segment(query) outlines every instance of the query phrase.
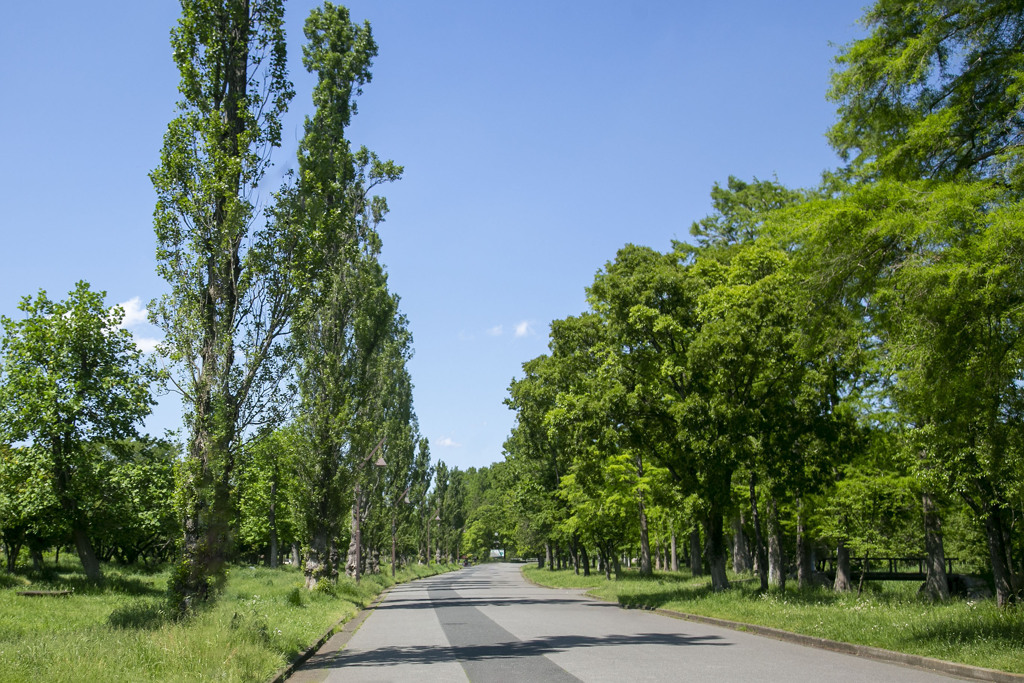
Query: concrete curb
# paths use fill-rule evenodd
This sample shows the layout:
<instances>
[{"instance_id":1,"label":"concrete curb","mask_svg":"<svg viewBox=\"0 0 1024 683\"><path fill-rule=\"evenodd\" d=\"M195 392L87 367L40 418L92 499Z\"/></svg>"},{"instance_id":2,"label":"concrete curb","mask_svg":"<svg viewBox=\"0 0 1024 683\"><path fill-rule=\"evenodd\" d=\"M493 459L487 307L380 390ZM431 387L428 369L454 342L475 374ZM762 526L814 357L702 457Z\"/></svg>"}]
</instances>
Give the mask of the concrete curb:
<instances>
[{"instance_id":1,"label":"concrete curb","mask_svg":"<svg viewBox=\"0 0 1024 683\"><path fill-rule=\"evenodd\" d=\"M639 609L670 617L758 635L809 647L818 648L870 659L912 667L972 680L990 681L996 683L1024 683L1024 675L984 668L874 647L854 644L800 634L779 629L647 606L625 607L619 606L623 609ZM587 589L569 589L545 586L520 573L524 579L535 586L557 590L582 590L585 597L610 604L619 603L588 594Z\"/></svg>"}]
</instances>

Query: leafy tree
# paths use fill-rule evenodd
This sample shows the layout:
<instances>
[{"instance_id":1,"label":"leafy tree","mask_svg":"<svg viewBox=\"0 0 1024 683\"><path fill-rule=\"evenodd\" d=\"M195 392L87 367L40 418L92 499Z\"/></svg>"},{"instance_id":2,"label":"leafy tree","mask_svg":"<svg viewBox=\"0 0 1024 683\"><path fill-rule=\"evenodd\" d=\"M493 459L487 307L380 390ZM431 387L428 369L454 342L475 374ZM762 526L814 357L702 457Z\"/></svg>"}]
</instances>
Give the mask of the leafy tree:
<instances>
[{"instance_id":1,"label":"leafy tree","mask_svg":"<svg viewBox=\"0 0 1024 683\"><path fill-rule=\"evenodd\" d=\"M829 132L830 142L856 170L902 180L1001 177L1021 189L1020 153L1024 120L1021 103L1024 92L1024 14L1016 0L924 0L910 3L897 0L879 0L869 7L862 20L869 31L868 36L845 47L836 60L839 68L834 74L829 97L839 104L839 119Z\"/></svg>"},{"instance_id":2,"label":"leafy tree","mask_svg":"<svg viewBox=\"0 0 1024 683\"><path fill-rule=\"evenodd\" d=\"M822 260L821 271L829 285L866 304L872 331L883 345L882 369L887 382L887 394L910 443L918 443L917 473L936 490L954 490L984 523L999 605L1012 601L1015 570L1007 545L1006 516L1012 493L1020 480L1021 352L1021 303L1024 299L1022 208L989 183L910 184L885 181L854 189L837 200L821 203L807 217Z\"/></svg>"},{"instance_id":3,"label":"leafy tree","mask_svg":"<svg viewBox=\"0 0 1024 683\"><path fill-rule=\"evenodd\" d=\"M516 489L509 500L514 517L518 522L514 534L517 545L537 551L544 550L550 569L554 544L557 540L557 527L566 518L567 511L564 503L557 495L561 478L568 470L569 450L561 448L566 437L548 429L546 421L548 413L554 406L559 389L556 364L550 356L542 355L523 364L524 377L511 383L505 404L516 412L516 423L504 445L506 461L510 463L516 478Z\"/></svg>"},{"instance_id":4,"label":"leafy tree","mask_svg":"<svg viewBox=\"0 0 1024 683\"><path fill-rule=\"evenodd\" d=\"M166 560L173 554L180 531L178 516L174 506L175 468L180 459L179 450L174 444L159 440L141 438L129 440L89 445L95 469L91 475L95 485L91 495L84 501L89 509L90 525L94 531L100 555L106 558L116 558L124 564L131 564L147 558L157 561Z\"/></svg>"},{"instance_id":5,"label":"leafy tree","mask_svg":"<svg viewBox=\"0 0 1024 683\"><path fill-rule=\"evenodd\" d=\"M150 306L155 321L164 329L166 354L179 371L174 383L182 395L189 434L179 495L184 524L183 561L171 580L183 608L209 596L211 576L218 580L228 552L232 493L237 453L246 429L274 419L274 403L284 400L282 339L295 301L286 273L283 235L290 226L275 220L256 228L256 191L271 161L270 151L280 143L281 118L293 93L287 76L282 0L182 0L182 15L171 35L174 59L181 74L179 112L164 136L160 165L150 175L158 196L154 217L157 246L157 273L170 284L170 292Z\"/></svg>"},{"instance_id":6,"label":"leafy tree","mask_svg":"<svg viewBox=\"0 0 1024 683\"><path fill-rule=\"evenodd\" d=\"M292 504L295 497L295 435L291 428L277 430L246 445L241 454L239 466L237 536L241 544L257 553L265 553L267 566L277 567L281 547L289 545L297 539Z\"/></svg>"},{"instance_id":7,"label":"leafy tree","mask_svg":"<svg viewBox=\"0 0 1024 683\"><path fill-rule=\"evenodd\" d=\"M149 413L152 402L149 386L157 377L152 365L144 361L129 332L119 327L124 313L118 306L108 310L103 304L104 292L94 292L83 280L64 301L51 301L43 290L34 298L24 297L18 307L26 316L19 321L0 316L4 332L0 347L0 443L31 442L35 453L45 454L54 493L88 579L99 580L101 575L83 502L94 483L82 474L92 471L93 454L84 446L89 442L135 437L137 424Z\"/></svg>"},{"instance_id":8,"label":"leafy tree","mask_svg":"<svg viewBox=\"0 0 1024 683\"><path fill-rule=\"evenodd\" d=\"M0 533L6 557L6 568L8 572L14 571L21 549L27 544L50 545L65 534L60 506L54 491L52 466L46 453L37 448L0 446Z\"/></svg>"},{"instance_id":9,"label":"leafy tree","mask_svg":"<svg viewBox=\"0 0 1024 683\"><path fill-rule=\"evenodd\" d=\"M322 578L334 579L338 567L329 549L339 532L342 503L350 486L355 492L348 570L359 576L360 520L368 500L361 495L361 477L366 474L366 463L385 419L380 407L392 398L389 389L375 397L385 376L382 352L389 348L405 354L404 323L397 312L397 299L387 292L386 276L377 260L381 244L375 229L386 213L386 202L368 194L376 184L399 178L402 168L381 160L364 148L353 153L345 134L355 109L354 98L371 78L369 68L377 50L368 23L360 26L351 22L346 8L327 3L310 14L305 26L304 66L319 78L312 97L317 110L305 123L305 132L299 153L299 174L296 184L282 196L283 221L303 228L296 250L303 256L291 276L303 296L293 324L296 353L300 359L298 379L302 405L299 422L301 478L310 498L301 509L308 588Z\"/></svg>"}]
</instances>

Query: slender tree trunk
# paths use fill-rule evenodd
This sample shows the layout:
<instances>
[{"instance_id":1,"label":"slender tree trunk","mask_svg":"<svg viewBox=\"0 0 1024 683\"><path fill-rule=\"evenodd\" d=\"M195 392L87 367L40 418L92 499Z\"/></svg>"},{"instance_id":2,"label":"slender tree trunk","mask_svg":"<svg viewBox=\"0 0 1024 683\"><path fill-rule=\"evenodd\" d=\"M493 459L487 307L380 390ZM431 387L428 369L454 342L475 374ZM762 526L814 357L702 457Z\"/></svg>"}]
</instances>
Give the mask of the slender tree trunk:
<instances>
[{"instance_id":1,"label":"slender tree trunk","mask_svg":"<svg viewBox=\"0 0 1024 683\"><path fill-rule=\"evenodd\" d=\"M300 547L297 542L293 542L291 546L291 553L292 563L294 567L299 567L300 561Z\"/></svg>"},{"instance_id":2,"label":"slender tree trunk","mask_svg":"<svg viewBox=\"0 0 1024 683\"><path fill-rule=\"evenodd\" d=\"M353 578L356 583L360 583L360 575L362 563L361 508L361 489L358 481L354 486L354 497L351 518L351 533L346 565L346 573Z\"/></svg>"},{"instance_id":3,"label":"slender tree trunk","mask_svg":"<svg viewBox=\"0 0 1024 683\"><path fill-rule=\"evenodd\" d=\"M803 589L810 586L813 569L811 563L810 550L806 535L806 513L802 501L798 500L797 539L797 578L799 588Z\"/></svg>"},{"instance_id":4,"label":"slender tree trunk","mask_svg":"<svg viewBox=\"0 0 1024 683\"><path fill-rule=\"evenodd\" d=\"M542 554L538 554L537 559L537 563L538 569L543 569L545 564L545 558Z\"/></svg>"},{"instance_id":5,"label":"slender tree trunk","mask_svg":"<svg viewBox=\"0 0 1024 683\"><path fill-rule=\"evenodd\" d=\"M431 526L432 522L428 521L425 525L426 532L425 534L426 538L422 553L423 563L429 567L430 559L431 545L430 536Z\"/></svg>"},{"instance_id":6,"label":"slender tree trunk","mask_svg":"<svg viewBox=\"0 0 1024 683\"><path fill-rule=\"evenodd\" d=\"M751 571L751 558L744 530L744 520L742 510L737 515L732 518L733 540L733 571L738 574L745 573Z\"/></svg>"},{"instance_id":7,"label":"slender tree trunk","mask_svg":"<svg viewBox=\"0 0 1024 683\"><path fill-rule=\"evenodd\" d=\"M836 572L834 584L834 590L837 592L846 592L852 590L852 584L849 549L845 546L845 541L839 541L836 553Z\"/></svg>"},{"instance_id":8,"label":"slender tree trunk","mask_svg":"<svg viewBox=\"0 0 1024 683\"><path fill-rule=\"evenodd\" d=\"M613 570L616 580L620 579L622 574L622 570L618 554L617 552L612 554L612 566Z\"/></svg>"},{"instance_id":9,"label":"slender tree trunk","mask_svg":"<svg viewBox=\"0 0 1024 683\"><path fill-rule=\"evenodd\" d=\"M692 576L698 577L703 576L702 565L700 534L698 529L695 528L690 531L689 537L690 559L689 563Z\"/></svg>"},{"instance_id":10,"label":"slender tree trunk","mask_svg":"<svg viewBox=\"0 0 1024 683\"><path fill-rule=\"evenodd\" d=\"M671 572L679 572L679 567L677 545L677 538L675 529L673 524L670 541L671 545Z\"/></svg>"},{"instance_id":11,"label":"slender tree trunk","mask_svg":"<svg viewBox=\"0 0 1024 683\"><path fill-rule=\"evenodd\" d=\"M644 498L642 492L638 496L638 507L640 527L640 576L651 576L653 573L651 561L651 552L648 533L648 522L644 502Z\"/></svg>"},{"instance_id":12,"label":"slender tree trunk","mask_svg":"<svg viewBox=\"0 0 1024 683\"><path fill-rule=\"evenodd\" d=\"M276 522L276 500L277 480L276 473L271 483L270 496L268 515L270 548L269 549L268 565L272 568L277 568L279 551L278 544L278 538Z\"/></svg>"},{"instance_id":13,"label":"slender tree trunk","mask_svg":"<svg viewBox=\"0 0 1024 683\"><path fill-rule=\"evenodd\" d=\"M547 540L545 543L545 557L546 561L549 571L555 571L551 540Z\"/></svg>"},{"instance_id":14,"label":"slender tree trunk","mask_svg":"<svg viewBox=\"0 0 1024 683\"><path fill-rule=\"evenodd\" d=\"M1007 550L1004 544L1002 509L997 503L990 503L986 511L985 525L991 565L996 592L996 602L998 607L1004 607L1016 601L1012 588L1012 575L1011 568L1007 562Z\"/></svg>"},{"instance_id":15,"label":"slender tree trunk","mask_svg":"<svg viewBox=\"0 0 1024 683\"><path fill-rule=\"evenodd\" d=\"M396 575L397 551L397 524L394 513L392 513L391 518L391 575L394 579Z\"/></svg>"},{"instance_id":16,"label":"slender tree trunk","mask_svg":"<svg viewBox=\"0 0 1024 683\"><path fill-rule=\"evenodd\" d=\"M774 496L769 496L767 503L768 511L767 518L769 583L781 590L785 588L785 580L784 559L782 553L781 524L779 523L777 501Z\"/></svg>"},{"instance_id":17,"label":"slender tree trunk","mask_svg":"<svg viewBox=\"0 0 1024 683\"><path fill-rule=\"evenodd\" d=\"M945 601L949 599L949 587L944 552L944 543L941 528L941 520L929 491L923 491L922 496L922 501L926 558L926 573L925 592L928 597L933 600Z\"/></svg>"},{"instance_id":18,"label":"slender tree trunk","mask_svg":"<svg viewBox=\"0 0 1024 683\"><path fill-rule=\"evenodd\" d=\"M753 473L750 478L749 488L751 509L752 513L752 523L754 530L756 554L756 567L760 582L760 590L765 591L768 589L768 568L767 555L761 530L756 489L756 480Z\"/></svg>"},{"instance_id":19,"label":"slender tree trunk","mask_svg":"<svg viewBox=\"0 0 1024 683\"><path fill-rule=\"evenodd\" d=\"M582 564L584 571L584 576L590 576L591 570L590 558L587 552L585 545L580 547L580 551L582 558Z\"/></svg>"}]
</instances>

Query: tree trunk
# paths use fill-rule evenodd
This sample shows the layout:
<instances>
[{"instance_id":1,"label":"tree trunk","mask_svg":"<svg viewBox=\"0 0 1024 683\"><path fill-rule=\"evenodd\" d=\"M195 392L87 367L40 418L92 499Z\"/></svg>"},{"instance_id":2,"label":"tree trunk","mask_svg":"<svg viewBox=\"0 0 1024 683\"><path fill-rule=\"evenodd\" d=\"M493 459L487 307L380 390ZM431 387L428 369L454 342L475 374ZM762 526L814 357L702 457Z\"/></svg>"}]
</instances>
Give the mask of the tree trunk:
<instances>
[{"instance_id":1,"label":"tree trunk","mask_svg":"<svg viewBox=\"0 0 1024 683\"><path fill-rule=\"evenodd\" d=\"M840 541L837 546L836 557L836 571L834 585L834 590L838 592L845 592L852 589L852 584L849 549L845 546L845 541Z\"/></svg>"},{"instance_id":2,"label":"tree trunk","mask_svg":"<svg viewBox=\"0 0 1024 683\"><path fill-rule=\"evenodd\" d=\"M774 496L769 496L767 503L768 510L767 519L769 584L781 590L785 588L785 580L784 559L782 553L781 524L779 523L777 501Z\"/></svg>"},{"instance_id":3,"label":"tree trunk","mask_svg":"<svg viewBox=\"0 0 1024 683\"><path fill-rule=\"evenodd\" d=\"M429 566L430 560L431 545L430 534L432 522L428 521L424 526L426 531L425 536L425 544L422 548L422 563Z\"/></svg>"},{"instance_id":4,"label":"tree trunk","mask_svg":"<svg viewBox=\"0 0 1024 683\"><path fill-rule=\"evenodd\" d=\"M813 570L810 557L810 550L806 535L806 514L802 501L798 500L797 539L797 573L798 587L804 589L810 586L812 582L812 576Z\"/></svg>"},{"instance_id":5,"label":"tree trunk","mask_svg":"<svg viewBox=\"0 0 1024 683\"><path fill-rule=\"evenodd\" d=\"M548 539L545 543L545 558L549 571L555 571L554 561L551 542Z\"/></svg>"},{"instance_id":6,"label":"tree trunk","mask_svg":"<svg viewBox=\"0 0 1024 683\"><path fill-rule=\"evenodd\" d=\"M691 573L693 577L699 577L703 575L702 567L703 567L701 554L700 533L698 529L694 528L689 535L690 560L689 561Z\"/></svg>"},{"instance_id":7,"label":"tree trunk","mask_svg":"<svg viewBox=\"0 0 1024 683\"><path fill-rule=\"evenodd\" d=\"M732 518L733 538L733 569L735 573L739 574L751 571L751 559L746 536L744 530L744 520L742 510L740 513Z\"/></svg>"},{"instance_id":8,"label":"tree trunk","mask_svg":"<svg viewBox=\"0 0 1024 683\"><path fill-rule=\"evenodd\" d=\"M671 534L671 572L678 572L679 568L676 531L673 527Z\"/></svg>"},{"instance_id":9,"label":"tree trunk","mask_svg":"<svg viewBox=\"0 0 1024 683\"><path fill-rule=\"evenodd\" d=\"M621 579L622 570L618 554L617 552L612 554L612 567L616 580Z\"/></svg>"},{"instance_id":10,"label":"tree trunk","mask_svg":"<svg viewBox=\"0 0 1024 683\"><path fill-rule=\"evenodd\" d=\"M991 565L996 594L996 602L998 607L1004 607L1017 601L1012 589L1012 568L1007 564L1007 550L1004 543L1003 524L1003 510L997 503L990 503L986 511L985 526Z\"/></svg>"},{"instance_id":11,"label":"tree trunk","mask_svg":"<svg viewBox=\"0 0 1024 683\"><path fill-rule=\"evenodd\" d=\"M317 524L310 541L303 566L305 581L305 587L310 590L314 589L321 580L330 580L333 573L329 555L327 532L327 527L323 524Z\"/></svg>"},{"instance_id":12,"label":"tree trunk","mask_svg":"<svg viewBox=\"0 0 1024 683\"><path fill-rule=\"evenodd\" d=\"M542 555L538 554L537 559L537 568L539 569L543 569L545 564L545 557Z\"/></svg>"},{"instance_id":13,"label":"tree trunk","mask_svg":"<svg viewBox=\"0 0 1024 683\"><path fill-rule=\"evenodd\" d=\"M86 576L89 581L97 582L102 580L102 575L100 570L98 561L91 542L85 529L80 527L77 527L72 530L73 539Z\"/></svg>"},{"instance_id":14,"label":"tree trunk","mask_svg":"<svg viewBox=\"0 0 1024 683\"><path fill-rule=\"evenodd\" d=\"M357 481L354 486L354 495L351 518L351 532L346 564L346 573L353 578L356 583L360 583L360 574L362 565L361 513L361 490L360 485Z\"/></svg>"},{"instance_id":15,"label":"tree trunk","mask_svg":"<svg viewBox=\"0 0 1024 683\"><path fill-rule=\"evenodd\" d=\"M33 564L33 569L38 572L42 572L44 565L44 561L42 551L37 548L30 548L29 554Z\"/></svg>"},{"instance_id":16,"label":"tree trunk","mask_svg":"<svg viewBox=\"0 0 1024 683\"><path fill-rule=\"evenodd\" d=\"M729 582L726 573L726 551L723 530L723 516L713 503L708 515L706 530L709 567L712 580L712 588L715 593L729 589Z\"/></svg>"},{"instance_id":17,"label":"tree trunk","mask_svg":"<svg viewBox=\"0 0 1024 683\"><path fill-rule=\"evenodd\" d=\"M768 589L768 569L767 554L761 530L756 489L756 480L754 475L751 475L749 485L751 512L752 510L752 524L754 529L756 554L755 555L756 568L760 581L760 590L765 591Z\"/></svg>"},{"instance_id":18,"label":"tree trunk","mask_svg":"<svg viewBox=\"0 0 1024 683\"><path fill-rule=\"evenodd\" d=\"M638 496L638 507L640 527L640 576L651 576L653 573L651 561L651 552L648 531L648 522L645 509L643 494L641 492Z\"/></svg>"},{"instance_id":19,"label":"tree trunk","mask_svg":"<svg viewBox=\"0 0 1024 683\"><path fill-rule=\"evenodd\" d=\"M268 517L270 542L268 565L272 568L278 568L278 557L279 551L278 544L279 543L276 524L276 506L277 478L276 471L271 483Z\"/></svg>"},{"instance_id":20,"label":"tree trunk","mask_svg":"<svg viewBox=\"0 0 1024 683\"><path fill-rule=\"evenodd\" d=\"M300 547L297 542L293 542L291 546L291 558L293 566L299 567L300 563Z\"/></svg>"},{"instance_id":21,"label":"tree trunk","mask_svg":"<svg viewBox=\"0 0 1024 683\"><path fill-rule=\"evenodd\" d=\"M944 543L941 528L941 520L930 493L925 490L922 494L922 501L926 558L926 571L925 594L932 600L945 601L949 599L949 587L944 552Z\"/></svg>"},{"instance_id":22,"label":"tree trunk","mask_svg":"<svg viewBox=\"0 0 1024 683\"><path fill-rule=\"evenodd\" d=\"M580 551L582 558L582 564L584 571L584 576L590 576L591 570L590 559L585 546L581 546Z\"/></svg>"},{"instance_id":23,"label":"tree trunk","mask_svg":"<svg viewBox=\"0 0 1024 683\"><path fill-rule=\"evenodd\" d=\"M397 551L397 524L394 513L392 513L391 518L391 575L394 579L396 575Z\"/></svg>"}]
</instances>

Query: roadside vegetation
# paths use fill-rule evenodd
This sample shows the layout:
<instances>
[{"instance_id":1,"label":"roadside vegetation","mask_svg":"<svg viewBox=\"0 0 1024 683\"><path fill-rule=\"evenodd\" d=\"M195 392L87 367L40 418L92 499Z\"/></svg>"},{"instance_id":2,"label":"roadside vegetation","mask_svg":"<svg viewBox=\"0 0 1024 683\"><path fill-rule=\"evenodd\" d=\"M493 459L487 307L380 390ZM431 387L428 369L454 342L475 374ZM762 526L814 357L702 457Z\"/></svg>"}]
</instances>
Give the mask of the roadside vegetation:
<instances>
[{"instance_id":1,"label":"roadside vegetation","mask_svg":"<svg viewBox=\"0 0 1024 683\"><path fill-rule=\"evenodd\" d=\"M570 569L555 571L528 566L523 569L526 578L538 584L555 588L583 588L588 595L632 608L660 608L738 622L765 626L837 641L859 644L981 667L1024 674L1024 611L999 609L993 600L954 600L940 604L923 600L918 594L919 584L907 582L870 582L861 593L839 593L821 588L797 589L793 584L783 591L761 592L756 581L741 581L747 577L732 575L732 589L715 593L707 577L693 577L687 572L678 573L657 571L647 578L627 569L618 580L608 581L596 572L589 576L577 575Z\"/></svg>"},{"instance_id":2,"label":"roadside vegetation","mask_svg":"<svg viewBox=\"0 0 1024 683\"><path fill-rule=\"evenodd\" d=\"M76 558L64 556L57 568L50 562L43 571L20 571L0 575L0 681L178 681L191 680L263 681L288 664L340 619L348 620L390 585L455 569L454 564L410 565L399 570L393 580L389 571L365 577L358 584L346 577L307 592L300 569L231 565L220 598L182 617L167 594L169 570L103 566L104 580L99 585L87 580ZM24 597L18 591L73 591L71 596Z\"/></svg>"}]
</instances>

